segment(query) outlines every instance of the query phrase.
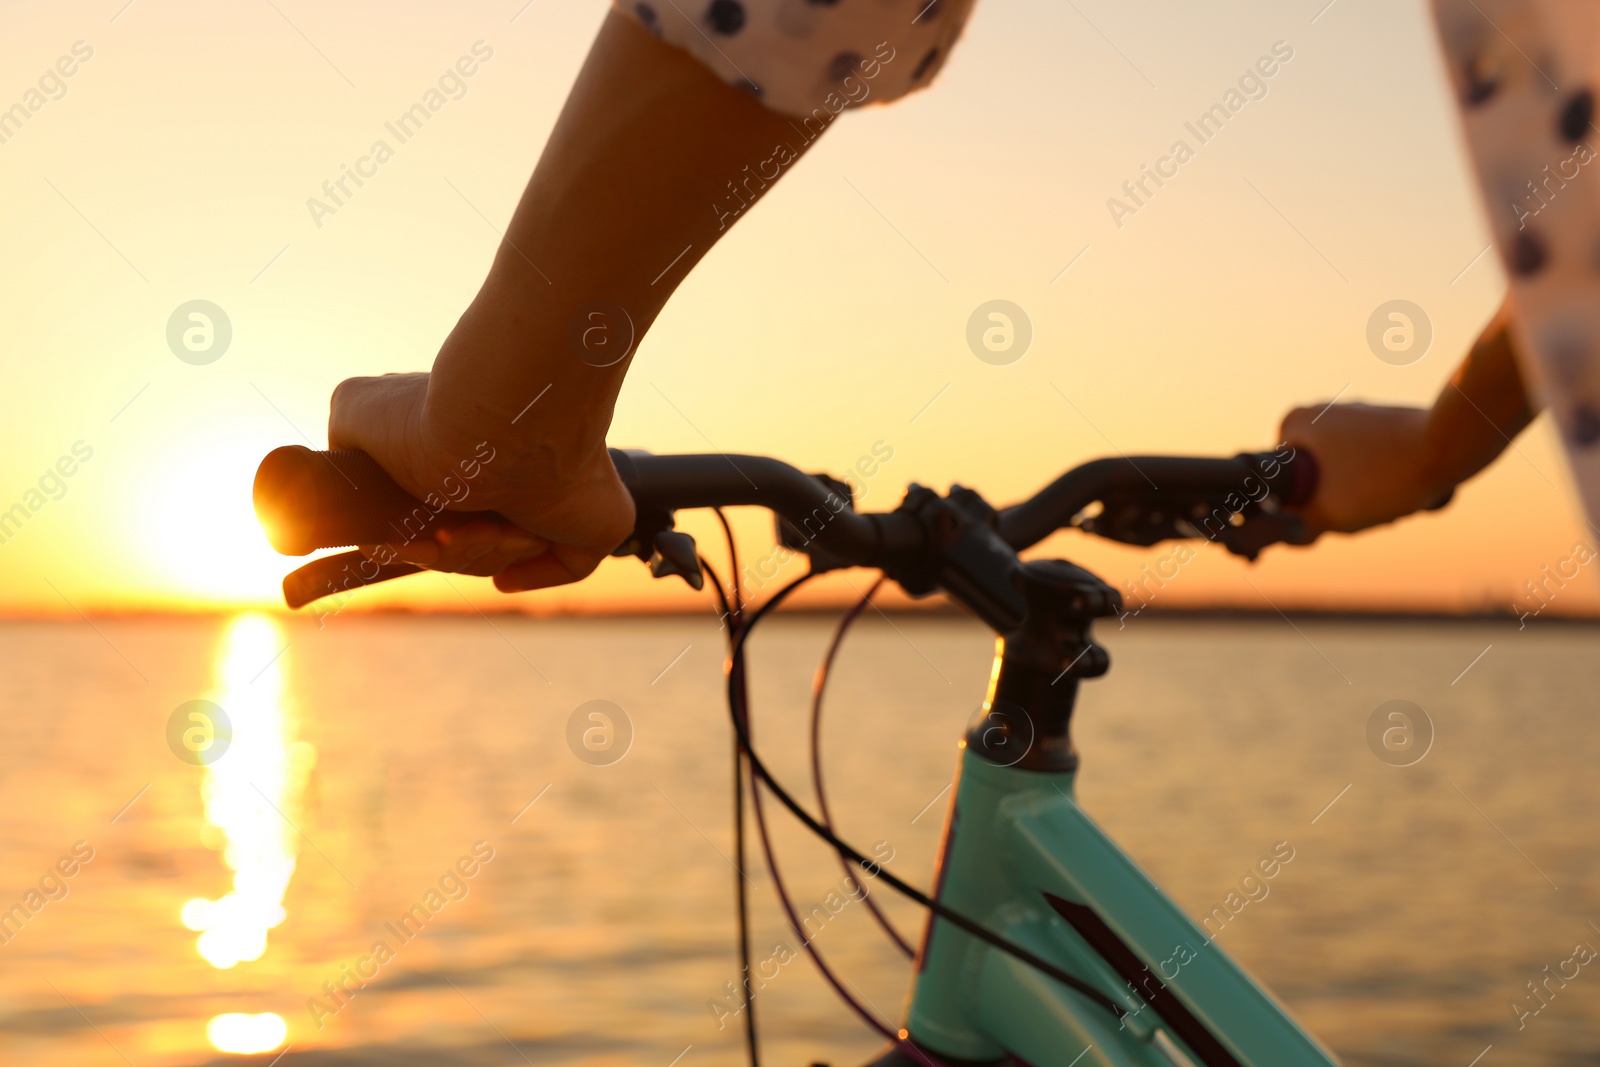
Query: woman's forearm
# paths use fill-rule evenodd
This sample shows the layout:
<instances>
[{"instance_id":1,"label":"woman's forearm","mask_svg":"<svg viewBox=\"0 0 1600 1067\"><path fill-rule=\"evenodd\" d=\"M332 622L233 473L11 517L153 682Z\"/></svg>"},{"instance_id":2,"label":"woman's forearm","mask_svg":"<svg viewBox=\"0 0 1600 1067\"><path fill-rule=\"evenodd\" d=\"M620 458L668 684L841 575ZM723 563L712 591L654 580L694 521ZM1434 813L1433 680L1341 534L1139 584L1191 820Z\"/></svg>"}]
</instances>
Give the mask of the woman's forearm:
<instances>
[{"instance_id":1,"label":"woman's forearm","mask_svg":"<svg viewBox=\"0 0 1600 1067\"><path fill-rule=\"evenodd\" d=\"M600 32L510 225L484 287L435 363L429 405L455 411L466 397L483 423L499 429L514 455L526 442L530 461L552 441L571 439L592 448L603 434L629 361L598 367L647 330L678 283L743 212L806 148L802 131L746 93L720 81L690 56L657 40L634 22L612 11ZM522 408L548 388L527 419L517 417Z\"/></svg>"}]
</instances>

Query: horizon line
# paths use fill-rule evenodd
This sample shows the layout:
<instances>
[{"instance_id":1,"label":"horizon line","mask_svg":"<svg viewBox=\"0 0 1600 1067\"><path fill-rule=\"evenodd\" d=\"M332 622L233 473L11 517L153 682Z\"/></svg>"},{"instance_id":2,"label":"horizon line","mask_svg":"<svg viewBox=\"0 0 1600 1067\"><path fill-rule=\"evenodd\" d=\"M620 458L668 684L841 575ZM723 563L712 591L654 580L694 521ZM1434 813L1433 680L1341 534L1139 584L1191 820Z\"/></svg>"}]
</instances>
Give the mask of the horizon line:
<instances>
[{"instance_id":1,"label":"horizon line","mask_svg":"<svg viewBox=\"0 0 1600 1067\"><path fill-rule=\"evenodd\" d=\"M1303 604L1274 607L1252 607L1226 604L1147 606L1124 617L1172 620L1283 618L1337 621L1470 622L1513 621L1523 617L1513 610L1485 606L1448 609L1433 607L1364 607ZM707 609L664 606L658 609L633 607L533 610L512 606L494 608L439 606L384 605L344 609L336 615L353 617L522 618L533 620L618 620L696 618L716 614ZM73 613L16 612L0 611L0 622L45 622L155 618L192 619L229 617L249 613L266 613L289 618L317 619L316 611L291 610L279 605L244 605L233 607L95 609ZM890 603L877 606L882 615L976 619L970 611L947 600L928 603ZM1529 619L1570 624L1600 623L1600 610L1552 611L1529 614ZM779 614L792 617L837 616L848 604L800 604L785 605Z\"/></svg>"}]
</instances>

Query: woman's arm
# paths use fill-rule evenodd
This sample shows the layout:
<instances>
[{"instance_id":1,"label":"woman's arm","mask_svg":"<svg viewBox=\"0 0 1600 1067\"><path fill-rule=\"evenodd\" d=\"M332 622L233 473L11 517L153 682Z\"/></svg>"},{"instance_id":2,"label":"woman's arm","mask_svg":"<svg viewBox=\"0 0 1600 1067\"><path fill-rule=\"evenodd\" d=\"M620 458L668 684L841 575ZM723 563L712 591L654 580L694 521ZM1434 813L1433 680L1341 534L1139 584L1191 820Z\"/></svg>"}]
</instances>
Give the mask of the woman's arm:
<instances>
[{"instance_id":1,"label":"woman's arm","mask_svg":"<svg viewBox=\"0 0 1600 1067\"><path fill-rule=\"evenodd\" d=\"M1303 512L1310 538L1327 531L1352 532L1396 519L1431 505L1493 461L1536 414L1519 374L1508 327L1509 309L1503 305L1429 409L1352 404L1295 408L1283 418L1281 438L1314 454L1321 473L1316 497Z\"/></svg>"},{"instance_id":2,"label":"woman's arm","mask_svg":"<svg viewBox=\"0 0 1600 1067\"><path fill-rule=\"evenodd\" d=\"M440 350L431 372L346 380L333 393L329 431L330 447L367 450L403 486L419 497L433 491L486 441L493 450L460 508L500 510L515 526L479 524L403 547L400 558L439 569L496 575L496 585L508 591L572 582L588 574L632 530L633 507L607 456L605 435L629 359L599 367L629 335L629 325L614 309L592 318L594 303L624 308L635 340L646 332L675 287L741 213L808 146L789 119L719 79L697 62L614 11L608 14L508 229L483 287Z\"/></svg>"}]
</instances>

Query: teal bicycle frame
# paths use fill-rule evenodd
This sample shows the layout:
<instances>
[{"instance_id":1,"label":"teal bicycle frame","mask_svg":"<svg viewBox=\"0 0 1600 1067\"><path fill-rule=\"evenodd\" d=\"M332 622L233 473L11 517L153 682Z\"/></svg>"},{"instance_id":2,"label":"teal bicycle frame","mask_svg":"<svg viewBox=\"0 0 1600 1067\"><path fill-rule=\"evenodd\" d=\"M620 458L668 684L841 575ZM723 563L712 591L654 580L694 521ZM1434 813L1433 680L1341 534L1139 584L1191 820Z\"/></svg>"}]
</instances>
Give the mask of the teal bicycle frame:
<instances>
[{"instance_id":1,"label":"teal bicycle frame","mask_svg":"<svg viewBox=\"0 0 1600 1067\"><path fill-rule=\"evenodd\" d=\"M1074 797L1075 771L1051 772L1001 765L964 743L938 863L938 899L1107 993L1129 1012L1120 1020L1099 1004L944 921L931 917L918 958L907 1028L915 1045L947 1059L987 1063L1012 1057L1034 1067L1131 1067L1237 1063L1253 1067L1326 1067L1337 1062L1161 891L1080 807Z\"/></svg>"}]
</instances>

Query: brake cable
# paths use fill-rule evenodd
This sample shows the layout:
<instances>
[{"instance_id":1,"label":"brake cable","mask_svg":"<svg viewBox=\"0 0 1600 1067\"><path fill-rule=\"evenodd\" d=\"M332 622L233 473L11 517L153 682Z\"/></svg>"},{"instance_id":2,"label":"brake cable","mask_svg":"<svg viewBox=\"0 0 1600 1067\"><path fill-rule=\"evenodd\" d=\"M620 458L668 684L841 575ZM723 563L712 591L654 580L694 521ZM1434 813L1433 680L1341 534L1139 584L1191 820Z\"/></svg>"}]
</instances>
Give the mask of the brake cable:
<instances>
[{"instance_id":1,"label":"brake cable","mask_svg":"<svg viewBox=\"0 0 1600 1067\"><path fill-rule=\"evenodd\" d=\"M844 988L844 984L828 965L802 926L775 857L756 779L750 775L751 800L765 861L773 878L774 888L790 927L815 966L840 999L858 1015L864 1023L887 1040L898 1041L898 1036L892 1028L879 1020L854 996ZM752 728L746 675L739 682L739 714L748 732ZM809 572L790 583L796 587L814 576ZM743 659L742 653L740 659L742 669Z\"/></svg>"},{"instance_id":2,"label":"brake cable","mask_svg":"<svg viewBox=\"0 0 1600 1067\"><path fill-rule=\"evenodd\" d=\"M867 1026L894 1044L904 1043L895 1031L881 1021L851 994L804 932L776 859L753 772L749 777L752 807L754 811L765 862L772 875L775 891L789 924L812 961L834 992ZM741 801L746 752L735 737L735 795L737 868L740 915L741 965L746 976L749 970L747 892L744 876L744 830ZM726 588L711 563L702 556L699 561L729 622L730 656L735 652L733 635L746 624L742 620L743 595L737 569ZM730 663L730 670L737 679L737 700L729 709L750 730L750 708L744 655L740 652ZM753 1013L746 1016L746 1034L753 1066L760 1052ZM728 540L730 565L737 567L737 551L730 525L721 509L714 509ZM810 571L789 583L783 594L813 577ZM928 1067L939 1067L924 1053L910 1046ZM745 1007L753 1005L754 993L746 986ZM734 594L730 605L729 591Z\"/></svg>"},{"instance_id":3,"label":"brake cable","mask_svg":"<svg viewBox=\"0 0 1600 1067\"><path fill-rule=\"evenodd\" d=\"M1127 1010L1100 990L1008 939L989 930L980 923L916 889L867 857L814 818L775 780L751 744L749 734L737 712L736 680L739 676L746 639L760 621L774 610L809 574L781 588L765 601L730 639L730 654L727 674L729 707L735 731L753 773L804 826L864 870L872 871L893 889L976 938L1053 978L1109 1011L1119 1020L1127 1016Z\"/></svg>"},{"instance_id":4,"label":"brake cable","mask_svg":"<svg viewBox=\"0 0 1600 1067\"><path fill-rule=\"evenodd\" d=\"M836 975L804 932L777 864L762 806L753 768L749 777L752 806L755 813L765 860L772 875L776 893L788 921L814 965L838 997L870 1028L929 1067L945 1067L890 1026L881 1022L854 996L844 988L846 983ZM730 710L737 721L745 725L747 738L750 718L742 639L736 643L730 626L730 678L738 678L737 686L729 685ZM719 602L727 609L728 600L722 582L709 562L702 555L700 562L710 581ZM815 572L808 571L774 593L774 599L780 599L814 576ZM760 612L746 624L741 624L740 633L760 617ZM753 992L746 989L746 1007L753 1002ZM748 750L736 743L736 749L748 759ZM747 1023L747 1035L754 1033ZM743 883L741 866L741 891Z\"/></svg>"},{"instance_id":5,"label":"brake cable","mask_svg":"<svg viewBox=\"0 0 1600 1067\"><path fill-rule=\"evenodd\" d=\"M733 823L735 843L735 876L740 972L742 986L751 963L748 893L744 872L746 863L745 824L743 808L745 765L744 750L736 732L733 744ZM742 624L743 599L736 542L729 523L722 509L715 507L714 512L724 529L729 557L732 599L731 604L722 584L708 561L701 557L701 565L710 578L723 610L723 617L731 639L736 627ZM759 1039L753 999L746 986L743 1013L749 1067L760 1067Z\"/></svg>"},{"instance_id":6,"label":"brake cable","mask_svg":"<svg viewBox=\"0 0 1600 1067\"><path fill-rule=\"evenodd\" d=\"M811 709L810 748L812 776L821 822L831 831L834 826L827 801L822 769L820 735L824 692L836 657L850 628L862 614L886 579L881 574L860 598L841 616L814 679ZM839 854L838 859L848 881L861 889L861 899L879 926L906 958L914 958L916 952L871 898L865 885L858 880L844 857Z\"/></svg>"}]
</instances>

